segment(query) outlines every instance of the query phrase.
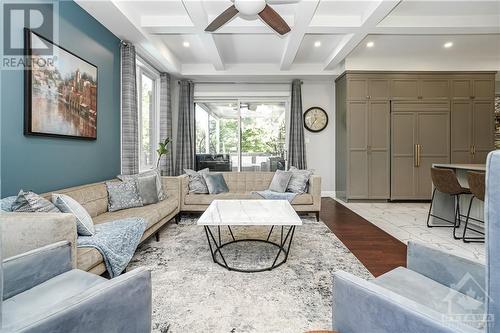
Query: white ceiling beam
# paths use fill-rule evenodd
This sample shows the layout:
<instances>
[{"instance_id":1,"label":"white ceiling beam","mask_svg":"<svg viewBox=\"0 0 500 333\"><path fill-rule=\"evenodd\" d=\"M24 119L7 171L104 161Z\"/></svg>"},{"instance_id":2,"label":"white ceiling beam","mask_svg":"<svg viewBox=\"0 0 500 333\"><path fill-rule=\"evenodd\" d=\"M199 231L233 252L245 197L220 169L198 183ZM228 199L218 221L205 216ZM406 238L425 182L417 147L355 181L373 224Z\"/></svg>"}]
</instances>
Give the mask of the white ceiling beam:
<instances>
[{"instance_id":1,"label":"white ceiling beam","mask_svg":"<svg viewBox=\"0 0 500 333\"><path fill-rule=\"evenodd\" d=\"M197 29L199 36L201 42L204 47L208 57L216 70L220 71L225 69L223 61L218 49L213 35L204 31L209 23L208 16L201 0L182 0L184 6L192 22Z\"/></svg>"},{"instance_id":2,"label":"white ceiling beam","mask_svg":"<svg viewBox=\"0 0 500 333\"><path fill-rule=\"evenodd\" d=\"M280 68L282 70L290 70L304 36L315 13L319 3L319 0L311 0L307 1L302 1L297 4L293 27L287 37L286 45L281 59Z\"/></svg>"},{"instance_id":3,"label":"white ceiling beam","mask_svg":"<svg viewBox=\"0 0 500 333\"><path fill-rule=\"evenodd\" d=\"M132 22L121 9L117 0L104 1L76 0L76 3L105 26L109 30L119 38L133 43L140 54L154 65L158 70L165 71L175 75L180 75L181 65L176 56L160 41L155 39L151 39L146 32ZM112 16L112 20L108 19Z\"/></svg>"},{"instance_id":4,"label":"white ceiling beam","mask_svg":"<svg viewBox=\"0 0 500 333\"><path fill-rule=\"evenodd\" d=\"M500 26L483 26L481 27L375 27L370 30L370 34L393 35L466 35L489 34L500 34Z\"/></svg>"},{"instance_id":5,"label":"white ceiling beam","mask_svg":"<svg viewBox=\"0 0 500 333\"><path fill-rule=\"evenodd\" d=\"M324 65L325 71L334 68L351 53L354 49L370 32L370 30L377 26L402 0L381 0L376 3L374 3L372 8L365 14L360 27L356 29L353 29L353 33L345 36L343 39L328 58Z\"/></svg>"}]
</instances>

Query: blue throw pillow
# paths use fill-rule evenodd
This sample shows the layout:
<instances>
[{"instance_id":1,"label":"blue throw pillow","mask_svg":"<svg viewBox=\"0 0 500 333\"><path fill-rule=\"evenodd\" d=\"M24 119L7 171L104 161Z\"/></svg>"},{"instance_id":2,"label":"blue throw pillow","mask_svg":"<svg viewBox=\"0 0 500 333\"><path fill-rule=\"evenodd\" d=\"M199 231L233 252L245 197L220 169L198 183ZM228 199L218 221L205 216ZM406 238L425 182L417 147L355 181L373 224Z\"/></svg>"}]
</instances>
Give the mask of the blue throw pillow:
<instances>
[{"instance_id":1,"label":"blue throw pillow","mask_svg":"<svg viewBox=\"0 0 500 333\"><path fill-rule=\"evenodd\" d=\"M209 194L217 194L222 193L229 192L229 190L222 173L204 173L202 174L208 188Z\"/></svg>"}]
</instances>

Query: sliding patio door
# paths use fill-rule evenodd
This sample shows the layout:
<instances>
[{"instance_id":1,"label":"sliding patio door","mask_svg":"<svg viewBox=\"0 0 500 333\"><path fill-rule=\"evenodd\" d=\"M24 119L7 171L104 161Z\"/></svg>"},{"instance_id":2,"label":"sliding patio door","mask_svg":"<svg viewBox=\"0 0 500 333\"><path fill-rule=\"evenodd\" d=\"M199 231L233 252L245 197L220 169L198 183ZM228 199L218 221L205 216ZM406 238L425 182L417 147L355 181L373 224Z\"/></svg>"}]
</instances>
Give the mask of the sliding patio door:
<instances>
[{"instance_id":1,"label":"sliding patio door","mask_svg":"<svg viewBox=\"0 0 500 333\"><path fill-rule=\"evenodd\" d=\"M285 170L287 109L287 101L232 100L221 101L223 100L213 101L196 101L196 166L198 170L208 168L212 171L274 171L278 169Z\"/></svg>"}]
</instances>

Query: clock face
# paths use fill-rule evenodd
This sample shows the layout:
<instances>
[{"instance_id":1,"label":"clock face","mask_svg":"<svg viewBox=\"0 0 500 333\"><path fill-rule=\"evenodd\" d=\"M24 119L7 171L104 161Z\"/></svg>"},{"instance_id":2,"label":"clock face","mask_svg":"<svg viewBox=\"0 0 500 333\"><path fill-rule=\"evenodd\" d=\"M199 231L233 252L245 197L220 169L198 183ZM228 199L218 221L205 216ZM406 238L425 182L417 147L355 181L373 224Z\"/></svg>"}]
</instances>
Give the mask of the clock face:
<instances>
[{"instance_id":1,"label":"clock face","mask_svg":"<svg viewBox=\"0 0 500 333\"><path fill-rule=\"evenodd\" d=\"M309 131L314 132L319 132L323 130L327 126L328 122L328 117L326 112L322 109L318 107L314 107L307 110L304 114L304 125Z\"/></svg>"}]
</instances>

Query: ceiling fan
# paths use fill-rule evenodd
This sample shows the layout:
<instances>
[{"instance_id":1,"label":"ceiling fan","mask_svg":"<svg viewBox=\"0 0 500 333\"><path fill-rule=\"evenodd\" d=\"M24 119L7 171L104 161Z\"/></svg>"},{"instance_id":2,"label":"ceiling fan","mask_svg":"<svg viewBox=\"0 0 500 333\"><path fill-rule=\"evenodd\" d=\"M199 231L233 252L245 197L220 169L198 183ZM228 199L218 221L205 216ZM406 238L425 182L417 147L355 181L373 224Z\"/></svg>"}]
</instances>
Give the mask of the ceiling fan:
<instances>
[{"instance_id":1,"label":"ceiling fan","mask_svg":"<svg viewBox=\"0 0 500 333\"><path fill-rule=\"evenodd\" d=\"M257 15L274 30L281 35L284 35L290 31L290 28L284 20L269 4L274 2L279 4L292 3L296 3L298 0L251 0L231 0L234 4L222 13L209 24L205 31L210 32L214 32L235 17L236 15L240 14L245 18L256 18Z\"/></svg>"}]
</instances>

